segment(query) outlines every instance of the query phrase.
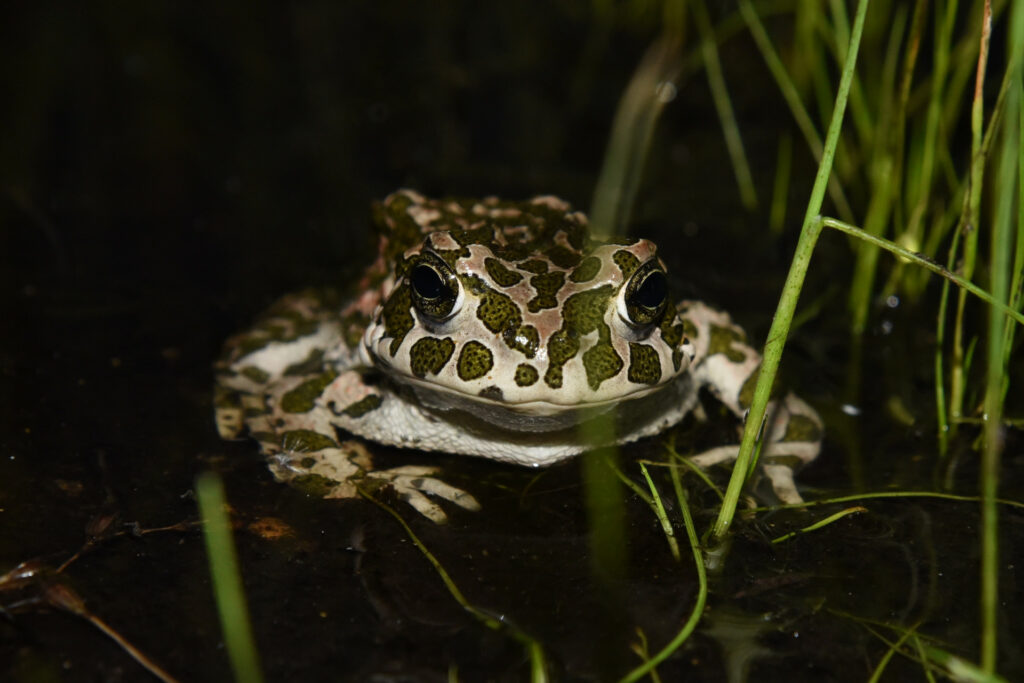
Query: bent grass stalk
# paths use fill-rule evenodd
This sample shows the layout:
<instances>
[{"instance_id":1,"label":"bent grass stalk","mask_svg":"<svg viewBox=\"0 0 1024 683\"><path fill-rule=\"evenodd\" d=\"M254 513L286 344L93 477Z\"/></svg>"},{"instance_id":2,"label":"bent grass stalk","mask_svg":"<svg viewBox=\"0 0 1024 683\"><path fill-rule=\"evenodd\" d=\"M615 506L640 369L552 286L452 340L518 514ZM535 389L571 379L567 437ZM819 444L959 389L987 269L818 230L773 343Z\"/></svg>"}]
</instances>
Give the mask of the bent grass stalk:
<instances>
[{"instance_id":1,"label":"bent grass stalk","mask_svg":"<svg viewBox=\"0 0 1024 683\"><path fill-rule=\"evenodd\" d=\"M403 529L408 537L434 569L455 601L465 610L487 628L508 635L522 644L530 661L531 681L535 683L544 683L548 680L547 667L542 645L535 639L509 622L496 619L472 604L468 600L437 558L427 547L398 512L369 492L357 487L359 494L391 515Z\"/></svg>"},{"instance_id":2,"label":"bent grass stalk","mask_svg":"<svg viewBox=\"0 0 1024 683\"><path fill-rule=\"evenodd\" d=\"M708 595L708 584L704 558L701 549L693 520L677 468L670 468L673 485L686 530L698 578L698 590L695 605L689 617L675 637L659 652L623 677L620 683L632 683L648 675L653 675L655 667L674 653L692 634L703 615Z\"/></svg>"},{"instance_id":3,"label":"bent grass stalk","mask_svg":"<svg viewBox=\"0 0 1024 683\"><path fill-rule=\"evenodd\" d=\"M756 439L764 419L770 394L800 292L813 251L822 228L821 220L817 220L831 173L832 163L838 141L864 25L869 0L859 0L846 62L844 66L831 121L818 170L805 214L797 247L768 336L761 368L742 439L739 454L731 476L723 504L712 531L712 538L718 541L723 539L731 525L751 461ZM743 0L741 7L746 7L753 13L747 1Z\"/></svg>"}]
</instances>

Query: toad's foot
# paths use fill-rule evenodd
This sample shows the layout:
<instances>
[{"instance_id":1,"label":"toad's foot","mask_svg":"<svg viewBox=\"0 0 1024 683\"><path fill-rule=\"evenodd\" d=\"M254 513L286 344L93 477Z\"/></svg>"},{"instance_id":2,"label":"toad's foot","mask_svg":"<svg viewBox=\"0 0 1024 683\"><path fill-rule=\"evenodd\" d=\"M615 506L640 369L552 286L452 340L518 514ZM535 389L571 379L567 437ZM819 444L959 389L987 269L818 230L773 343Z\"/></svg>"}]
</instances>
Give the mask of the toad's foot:
<instances>
[{"instance_id":1,"label":"toad's foot","mask_svg":"<svg viewBox=\"0 0 1024 683\"><path fill-rule=\"evenodd\" d=\"M269 460L271 469L278 480L286 482L319 497L333 499L358 498L360 491L371 493L389 485L403 501L408 503L418 512L437 524L447 523L448 518L441 506L428 498L427 494L449 501L467 510L478 511L480 506L477 500L469 493L448 484L433 476L438 471L437 467L408 465L384 470L373 470L371 454L361 442L353 440L315 450L288 450L274 454Z\"/></svg>"},{"instance_id":2,"label":"toad's foot","mask_svg":"<svg viewBox=\"0 0 1024 683\"><path fill-rule=\"evenodd\" d=\"M772 489L780 501L785 504L800 504L804 502L794 483L794 472L803 465L815 459L820 451L823 428L820 418L810 406L793 394L789 394L780 402L770 402L767 413L772 422L768 435L768 442L763 446L760 461L761 467L771 483ZM702 468L736 460L739 453L739 445L728 445L711 449L690 458L691 462Z\"/></svg>"}]
</instances>

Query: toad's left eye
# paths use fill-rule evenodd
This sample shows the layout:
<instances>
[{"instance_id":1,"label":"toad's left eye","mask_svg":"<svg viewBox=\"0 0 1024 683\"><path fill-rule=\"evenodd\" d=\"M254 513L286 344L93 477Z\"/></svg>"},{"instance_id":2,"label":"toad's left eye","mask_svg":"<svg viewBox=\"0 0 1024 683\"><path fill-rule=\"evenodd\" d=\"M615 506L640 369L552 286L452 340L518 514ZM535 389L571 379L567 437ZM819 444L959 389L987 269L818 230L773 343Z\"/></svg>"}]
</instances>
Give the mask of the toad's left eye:
<instances>
[{"instance_id":1,"label":"toad's left eye","mask_svg":"<svg viewBox=\"0 0 1024 683\"><path fill-rule=\"evenodd\" d=\"M625 293L625 300L628 322L636 326L645 326L653 323L661 318L668 303L668 289L667 276L655 259L646 263L636 270L626 286Z\"/></svg>"}]
</instances>

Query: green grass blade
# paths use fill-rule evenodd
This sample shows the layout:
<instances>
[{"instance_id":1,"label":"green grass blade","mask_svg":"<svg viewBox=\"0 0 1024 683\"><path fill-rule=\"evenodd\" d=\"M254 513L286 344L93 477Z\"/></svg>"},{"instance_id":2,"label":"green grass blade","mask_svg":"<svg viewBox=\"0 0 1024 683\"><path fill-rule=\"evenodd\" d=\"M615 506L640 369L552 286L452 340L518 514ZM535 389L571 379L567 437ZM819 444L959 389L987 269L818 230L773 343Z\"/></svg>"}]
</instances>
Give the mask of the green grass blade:
<instances>
[{"instance_id":1,"label":"green grass blade","mask_svg":"<svg viewBox=\"0 0 1024 683\"><path fill-rule=\"evenodd\" d=\"M249 616L227 513L223 486L219 477L212 472L205 472L197 478L195 487L201 516L204 522L204 535L216 601L225 643L230 659L235 680L241 683L258 683L263 680Z\"/></svg>"},{"instance_id":2,"label":"green grass blade","mask_svg":"<svg viewBox=\"0 0 1024 683\"><path fill-rule=\"evenodd\" d=\"M632 683L651 673L655 667L676 651L691 635L703 615L708 593L708 585L704 559L688 503L676 468L671 468L672 481L683 518L698 577L698 592L694 607L689 617L675 637L660 651L643 664L631 671L621 679L621 683Z\"/></svg>"},{"instance_id":3,"label":"green grass blade","mask_svg":"<svg viewBox=\"0 0 1024 683\"><path fill-rule=\"evenodd\" d=\"M749 211L757 207L757 197L750 169L724 77L705 0L694 0L691 5L700 37L706 72L714 103L719 117L742 202Z\"/></svg>"},{"instance_id":4,"label":"green grass blade","mask_svg":"<svg viewBox=\"0 0 1024 683\"><path fill-rule=\"evenodd\" d=\"M821 225L840 230L899 256L939 275L960 287L964 291L973 295L995 307L1020 324L1024 324L1024 315L1010 308L1008 304L1000 301L992 295L960 276L955 274L946 268L920 255L884 238L878 237L856 227L835 219L826 217L817 219Z\"/></svg>"},{"instance_id":5,"label":"green grass blade","mask_svg":"<svg viewBox=\"0 0 1024 683\"><path fill-rule=\"evenodd\" d=\"M594 192L589 213L592 234L599 239L625 234L657 121L665 104L670 100L675 88L673 84L681 69L680 39L674 35L666 35L654 43L644 55L619 103L601 170Z\"/></svg>"},{"instance_id":6,"label":"green grass blade","mask_svg":"<svg viewBox=\"0 0 1024 683\"><path fill-rule=\"evenodd\" d=\"M793 115L815 159L822 163L824 151L820 137L800 98L798 93L755 10L749 0L740 0L739 5L741 12L762 55ZM827 182L828 191L840 214L848 221L853 221L853 212L840 184L829 175ZM827 165L831 169L834 152L834 147Z\"/></svg>"},{"instance_id":7,"label":"green grass blade","mask_svg":"<svg viewBox=\"0 0 1024 683\"><path fill-rule=\"evenodd\" d=\"M989 313L985 407L985 443L981 461L982 526L980 611L981 615L981 666L986 675L996 672L999 594L998 508L997 504L1000 460L1003 446L1003 382L1006 356L1002 346L1005 340L1006 311L992 306ZM1003 305L1009 301L1010 261L1014 231L1012 223L1019 158L1017 153L1021 131L1019 126L1022 91L1020 76L1024 53L1024 6L1017 2L1010 17L1010 57L1007 70L1012 82L1007 98L1006 114L1002 124L1004 145L996 182L996 211L989 257L993 297Z\"/></svg>"},{"instance_id":8,"label":"green grass blade","mask_svg":"<svg viewBox=\"0 0 1024 683\"><path fill-rule=\"evenodd\" d=\"M761 369L745 427L739 453L720 513L713 528L713 539L722 540L731 525L750 463L758 433L765 416L768 401L797 302L815 245L822 228L822 223L818 218L829 178L859 48L869 0L860 0L857 7L848 58L843 70L825 146L803 222L797 247L769 333Z\"/></svg>"}]
</instances>

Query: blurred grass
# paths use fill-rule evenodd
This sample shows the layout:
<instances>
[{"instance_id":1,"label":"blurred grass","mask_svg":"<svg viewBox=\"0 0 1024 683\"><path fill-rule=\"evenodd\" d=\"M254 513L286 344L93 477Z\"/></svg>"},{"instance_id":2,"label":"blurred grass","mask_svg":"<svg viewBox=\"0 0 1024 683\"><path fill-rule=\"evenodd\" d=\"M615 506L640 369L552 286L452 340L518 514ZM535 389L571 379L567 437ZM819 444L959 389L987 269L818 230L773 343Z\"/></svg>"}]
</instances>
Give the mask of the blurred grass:
<instances>
[{"instance_id":1,"label":"blurred grass","mask_svg":"<svg viewBox=\"0 0 1024 683\"><path fill-rule=\"evenodd\" d=\"M203 522L203 528L214 592L224 640L236 682L243 683L259 683L263 680L236 553L232 536L227 504L220 478L215 473L205 472L197 477L195 489Z\"/></svg>"}]
</instances>

